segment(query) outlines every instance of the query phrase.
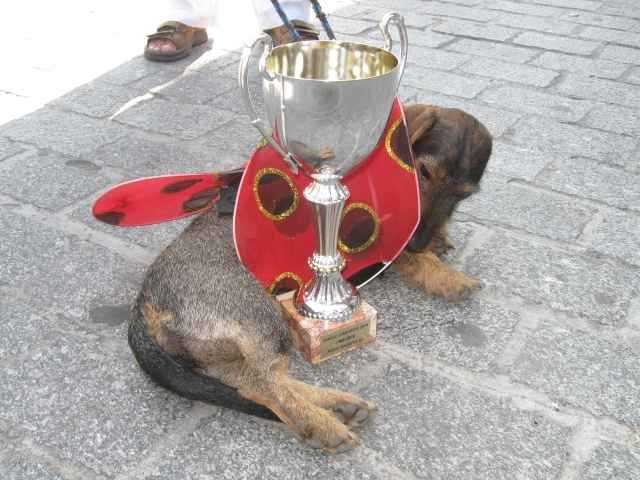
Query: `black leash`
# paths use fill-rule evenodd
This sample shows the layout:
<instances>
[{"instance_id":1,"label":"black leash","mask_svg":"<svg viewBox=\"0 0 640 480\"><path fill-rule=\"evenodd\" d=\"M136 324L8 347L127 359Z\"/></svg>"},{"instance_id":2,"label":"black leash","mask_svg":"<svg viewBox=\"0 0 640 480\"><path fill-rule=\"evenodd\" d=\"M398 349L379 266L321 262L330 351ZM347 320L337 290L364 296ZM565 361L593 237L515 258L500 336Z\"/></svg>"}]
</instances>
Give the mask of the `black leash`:
<instances>
[{"instance_id":1,"label":"black leash","mask_svg":"<svg viewBox=\"0 0 640 480\"><path fill-rule=\"evenodd\" d=\"M328 19L321 6L318 0L309 0L317 17L321 23L329 39L335 40L335 35L329 23ZM300 36L289 20L288 17L282 8L278 0L270 0L273 6L283 23L287 28L295 42L302 40Z\"/></svg>"}]
</instances>

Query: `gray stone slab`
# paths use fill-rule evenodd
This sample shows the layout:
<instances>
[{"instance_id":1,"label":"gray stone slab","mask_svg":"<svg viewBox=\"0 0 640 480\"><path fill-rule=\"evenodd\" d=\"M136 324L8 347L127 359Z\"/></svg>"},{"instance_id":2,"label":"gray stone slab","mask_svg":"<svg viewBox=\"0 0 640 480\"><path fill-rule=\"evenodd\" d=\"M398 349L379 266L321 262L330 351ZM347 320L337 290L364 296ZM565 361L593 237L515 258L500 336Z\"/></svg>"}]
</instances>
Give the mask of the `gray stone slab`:
<instances>
[{"instance_id":1,"label":"gray stone slab","mask_svg":"<svg viewBox=\"0 0 640 480\"><path fill-rule=\"evenodd\" d=\"M562 35L569 35L577 29L577 25L554 18L544 18L527 15L521 15L508 13L504 13L500 15L496 21L499 24L511 27L528 30L533 30Z\"/></svg>"},{"instance_id":2,"label":"gray stone slab","mask_svg":"<svg viewBox=\"0 0 640 480\"><path fill-rule=\"evenodd\" d=\"M458 96L464 98L473 98L490 84L490 80L479 78L471 78L451 73L420 67L415 65L405 71L403 82L406 85L425 90L430 90L449 95Z\"/></svg>"},{"instance_id":3,"label":"gray stone slab","mask_svg":"<svg viewBox=\"0 0 640 480\"><path fill-rule=\"evenodd\" d=\"M563 121L575 122L584 117L594 105L592 101L571 99L567 97L511 85L504 85L485 90L480 97L485 102L510 109L554 118Z\"/></svg>"},{"instance_id":4,"label":"gray stone slab","mask_svg":"<svg viewBox=\"0 0 640 480\"><path fill-rule=\"evenodd\" d=\"M640 452L631 448L626 448L622 446L608 442L603 442L595 451L587 462L583 466L581 470L582 480L634 480L640 477Z\"/></svg>"},{"instance_id":5,"label":"gray stone slab","mask_svg":"<svg viewBox=\"0 0 640 480\"><path fill-rule=\"evenodd\" d=\"M364 431L362 436L365 443L418 478L433 479L471 479L557 478L566 454L566 442L571 432L536 413L519 410L507 399L496 399L470 388L457 385L433 375L419 372L400 365L391 365L381 381L372 384L364 393L378 403L380 410L373 427Z\"/></svg>"},{"instance_id":6,"label":"gray stone slab","mask_svg":"<svg viewBox=\"0 0 640 480\"><path fill-rule=\"evenodd\" d=\"M420 66L432 68L440 70L451 70L465 63L473 58L469 55L468 55L431 48L417 47L412 47L410 55L408 57L408 62L411 64L416 64ZM413 67L409 66L410 70Z\"/></svg>"},{"instance_id":7,"label":"gray stone slab","mask_svg":"<svg viewBox=\"0 0 640 480\"><path fill-rule=\"evenodd\" d=\"M53 101L51 105L60 109L68 110L95 118L104 118L109 117L114 114L128 102L134 98L145 93L145 91L135 88L114 85L97 82L91 82L73 90L65 95Z\"/></svg>"},{"instance_id":8,"label":"gray stone slab","mask_svg":"<svg viewBox=\"0 0 640 480\"><path fill-rule=\"evenodd\" d=\"M24 147L16 143L9 140L10 139L0 137L0 161L22 152L24 151Z\"/></svg>"},{"instance_id":9,"label":"gray stone slab","mask_svg":"<svg viewBox=\"0 0 640 480\"><path fill-rule=\"evenodd\" d=\"M100 146L113 142L127 134L126 129L116 123L95 119L69 112L63 112L44 108L30 114L12 121L0 127L0 134L18 141L36 145L42 148L49 148L68 155L77 156L91 151Z\"/></svg>"},{"instance_id":10,"label":"gray stone slab","mask_svg":"<svg viewBox=\"0 0 640 480\"><path fill-rule=\"evenodd\" d=\"M14 165L5 164L0 166L0 188L2 192L15 198L48 210L56 211L77 201L108 185L111 181L100 172L101 168L97 165L91 162L64 156L56 153L47 153L39 151L22 158Z\"/></svg>"},{"instance_id":11,"label":"gray stone slab","mask_svg":"<svg viewBox=\"0 0 640 480\"><path fill-rule=\"evenodd\" d=\"M628 47L613 45L608 45L600 52L600 58L611 60L623 63L632 63L640 66L640 50L638 49Z\"/></svg>"},{"instance_id":12,"label":"gray stone slab","mask_svg":"<svg viewBox=\"0 0 640 480\"><path fill-rule=\"evenodd\" d=\"M570 95L576 98L584 98L631 107L640 108L640 86L634 85L608 80L582 76L568 73L556 87L559 93Z\"/></svg>"},{"instance_id":13,"label":"gray stone slab","mask_svg":"<svg viewBox=\"0 0 640 480\"><path fill-rule=\"evenodd\" d=\"M604 3L599 1L585 0L536 0L537 4L556 6L564 8L578 9L582 10L595 11L599 9Z\"/></svg>"},{"instance_id":14,"label":"gray stone slab","mask_svg":"<svg viewBox=\"0 0 640 480\"><path fill-rule=\"evenodd\" d=\"M469 39L461 39L451 44L446 46L446 49L452 50L480 57L484 57L500 59L506 61L516 63L523 63L538 55L538 51L532 49L500 43L491 42Z\"/></svg>"},{"instance_id":15,"label":"gray stone slab","mask_svg":"<svg viewBox=\"0 0 640 480\"><path fill-rule=\"evenodd\" d=\"M587 58L553 52L546 52L534 60L530 63L546 68L556 70L565 70L571 72L612 79L617 79L626 71L628 65L616 62L605 60Z\"/></svg>"},{"instance_id":16,"label":"gray stone slab","mask_svg":"<svg viewBox=\"0 0 640 480\"><path fill-rule=\"evenodd\" d=\"M640 67L634 67L634 68L630 70L629 74L626 76L625 81L640 85Z\"/></svg>"},{"instance_id":17,"label":"gray stone slab","mask_svg":"<svg viewBox=\"0 0 640 480\"><path fill-rule=\"evenodd\" d=\"M526 3L519 3L514 1L494 0L486 3L486 8L491 9L517 13L542 17L556 17L566 12L566 10L549 6L537 5Z\"/></svg>"},{"instance_id":18,"label":"gray stone slab","mask_svg":"<svg viewBox=\"0 0 640 480\"><path fill-rule=\"evenodd\" d=\"M620 161L620 156L629 156L635 149L635 140L627 136L561 123L542 117L531 117L522 120L512 127L505 133L505 137L514 143L524 146L545 151L565 153L576 156L585 156L613 162Z\"/></svg>"},{"instance_id":19,"label":"gray stone slab","mask_svg":"<svg viewBox=\"0 0 640 480\"><path fill-rule=\"evenodd\" d=\"M426 35L413 35L409 34L409 43L412 47L417 46L432 48L437 48L445 44L452 42L458 38L454 36L440 33L432 31L428 31ZM412 54L409 54L408 58L411 59L412 58Z\"/></svg>"},{"instance_id":20,"label":"gray stone slab","mask_svg":"<svg viewBox=\"0 0 640 480\"><path fill-rule=\"evenodd\" d=\"M424 12L431 15L446 17L453 17L478 21L483 22L489 21L496 18L497 14L491 11L485 9L462 6L450 3L432 2L427 2L423 7Z\"/></svg>"},{"instance_id":21,"label":"gray stone slab","mask_svg":"<svg viewBox=\"0 0 640 480\"><path fill-rule=\"evenodd\" d=\"M631 30L638 25L638 21L631 18L627 18L623 17L606 15L599 13L580 11L566 11L559 17L567 21L580 24L601 26L608 28L615 28L625 30Z\"/></svg>"},{"instance_id":22,"label":"gray stone slab","mask_svg":"<svg viewBox=\"0 0 640 480\"><path fill-rule=\"evenodd\" d=\"M508 128L516 123L522 116L517 113L498 109L469 100L448 96L433 92L418 90L411 87L407 87L407 92L411 94L412 101L436 105L441 107L461 109L475 117L484 124L493 136L497 137L503 134Z\"/></svg>"},{"instance_id":23,"label":"gray stone slab","mask_svg":"<svg viewBox=\"0 0 640 480\"><path fill-rule=\"evenodd\" d=\"M567 251L497 233L465 261L465 271L481 279L489 290L494 289L501 295L514 295L574 317L580 317L610 325L618 324L624 320L630 301L638 290L640 279L638 269L623 266L619 262L600 256L580 254Z\"/></svg>"},{"instance_id":24,"label":"gray stone slab","mask_svg":"<svg viewBox=\"0 0 640 480\"><path fill-rule=\"evenodd\" d=\"M526 345L514 364L511 376L515 381L528 385L547 394L556 402L586 410L598 417L603 416L611 417L633 428L640 426L640 398L636 394L640 381L640 371L637 367L638 355L630 345L604 332L586 332L574 330L556 323L544 322L528 340Z\"/></svg>"},{"instance_id":25,"label":"gray stone slab","mask_svg":"<svg viewBox=\"0 0 640 480\"><path fill-rule=\"evenodd\" d=\"M579 36L585 38L619 44L631 46L636 48L640 47L640 34L626 31L618 30L589 26L580 31Z\"/></svg>"},{"instance_id":26,"label":"gray stone slab","mask_svg":"<svg viewBox=\"0 0 640 480\"><path fill-rule=\"evenodd\" d=\"M493 145L492 154L487 166L487 171L499 174L509 178L516 178L528 181L532 180L540 173L547 163L553 160L558 154L542 152L532 148L526 148L512 145L502 142L494 140Z\"/></svg>"},{"instance_id":27,"label":"gray stone slab","mask_svg":"<svg viewBox=\"0 0 640 480\"><path fill-rule=\"evenodd\" d=\"M604 4L600 10L601 13L613 15L618 15L624 17L629 17L637 19L640 19L640 12L638 12L637 5L634 3L620 3L616 4Z\"/></svg>"},{"instance_id":28,"label":"gray stone slab","mask_svg":"<svg viewBox=\"0 0 640 480\"><path fill-rule=\"evenodd\" d=\"M0 471L4 479L9 480L67 480L57 468L53 467L45 462L25 452L10 450L4 456L0 457Z\"/></svg>"},{"instance_id":29,"label":"gray stone slab","mask_svg":"<svg viewBox=\"0 0 640 480\"><path fill-rule=\"evenodd\" d=\"M495 371L498 360L520 318L518 313L478 298L473 298L458 304L427 296L425 292L406 283L399 274L391 270L384 274L383 278L376 280L362 289L363 296L378 312L379 319L378 332L378 339L402 346L431 358L474 371ZM456 250L461 250L464 245L456 244Z\"/></svg>"},{"instance_id":30,"label":"gray stone slab","mask_svg":"<svg viewBox=\"0 0 640 480\"><path fill-rule=\"evenodd\" d=\"M640 111L636 109L632 109L613 105L600 105L591 110L582 123L588 126L618 133L622 133L636 137L640 136Z\"/></svg>"},{"instance_id":31,"label":"gray stone slab","mask_svg":"<svg viewBox=\"0 0 640 480\"><path fill-rule=\"evenodd\" d=\"M190 140L199 137L231 120L234 116L231 112L200 105L184 105L156 98L155 99L139 103L117 117L118 121L131 126L164 134L174 136L181 139Z\"/></svg>"},{"instance_id":32,"label":"gray stone slab","mask_svg":"<svg viewBox=\"0 0 640 480\"><path fill-rule=\"evenodd\" d=\"M603 213L603 218L591 231L585 240L587 245L592 249L599 252L617 257L626 262L640 266L640 215L635 213L615 211L607 211Z\"/></svg>"},{"instance_id":33,"label":"gray stone slab","mask_svg":"<svg viewBox=\"0 0 640 480\"><path fill-rule=\"evenodd\" d=\"M486 24L481 24L471 21L449 19L431 28L435 31L447 34L461 36L497 41L504 41L514 36L519 31L514 29L495 25L491 22Z\"/></svg>"},{"instance_id":34,"label":"gray stone slab","mask_svg":"<svg viewBox=\"0 0 640 480\"><path fill-rule=\"evenodd\" d=\"M103 248L81 240L74 236L69 236L3 209L0 213L0 224L3 234L3 240L0 244L0 256L4 259L0 268L0 281L9 295L22 301L33 308L37 316L43 309L61 315L61 319L46 319L69 325L73 324L88 330L102 329L104 325L96 325L91 318L92 309L107 306L129 304L135 296L145 266L130 264L114 253Z\"/></svg>"},{"instance_id":35,"label":"gray stone slab","mask_svg":"<svg viewBox=\"0 0 640 480\"><path fill-rule=\"evenodd\" d=\"M601 202L624 209L640 211L640 192L638 188L640 176L632 174L619 168L606 165L584 158L571 158L561 163L555 162L547 166L543 172L537 177L536 182L562 192Z\"/></svg>"},{"instance_id":36,"label":"gray stone slab","mask_svg":"<svg viewBox=\"0 0 640 480\"><path fill-rule=\"evenodd\" d=\"M377 23L373 21L367 21L359 19L350 19L337 17L331 20L331 26L336 34L343 34L356 35L361 34L371 29L377 28ZM380 21L381 17L375 20Z\"/></svg>"},{"instance_id":37,"label":"gray stone slab","mask_svg":"<svg viewBox=\"0 0 640 480\"><path fill-rule=\"evenodd\" d=\"M413 89L411 93L413 100L411 101L433 104L443 107L460 109L472 115L482 122L494 137L502 135L508 128L516 123L521 118L521 114L504 110L498 109L470 101L430 92Z\"/></svg>"},{"instance_id":38,"label":"gray stone slab","mask_svg":"<svg viewBox=\"0 0 640 480\"><path fill-rule=\"evenodd\" d=\"M33 349L44 340L54 334L60 334L55 331L56 325L44 315L44 310L39 311L30 304L28 296L22 288L5 280L0 280L0 337L0 359L7 359L21 355Z\"/></svg>"},{"instance_id":39,"label":"gray stone slab","mask_svg":"<svg viewBox=\"0 0 640 480\"><path fill-rule=\"evenodd\" d=\"M575 241L596 212L595 208L579 204L574 199L551 194L513 183L507 183L505 177L485 176L481 183L481 192L460 204L459 211L471 216L482 223L489 224L506 225L548 238L570 242Z\"/></svg>"},{"instance_id":40,"label":"gray stone slab","mask_svg":"<svg viewBox=\"0 0 640 480\"><path fill-rule=\"evenodd\" d=\"M559 74L554 71L526 65L520 65L501 61L496 59L484 58L477 58L462 66L459 70L472 74L510 81L540 87L548 86Z\"/></svg>"},{"instance_id":41,"label":"gray stone slab","mask_svg":"<svg viewBox=\"0 0 640 480\"><path fill-rule=\"evenodd\" d=\"M178 78L173 82L165 87L154 91L157 95L180 104L203 105L208 103L215 98L237 88L238 84L237 79L224 75L210 75L202 73L189 73Z\"/></svg>"},{"instance_id":42,"label":"gray stone slab","mask_svg":"<svg viewBox=\"0 0 640 480\"><path fill-rule=\"evenodd\" d=\"M162 437L173 431L188 414L191 403L153 385L140 370L127 347L124 336L114 340L103 340L93 335L58 335L18 362L5 363L0 374L5 393L0 397L1 415L13 423L18 424L33 437L35 443L45 448L54 450L61 460L77 463L99 474L114 476L139 463Z\"/></svg>"},{"instance_id":43,"label":"gray stone slab","mask_svg":"<svg viewBox=\"0 0 640 480\"><path fill-rule=\"evenodd\" d=\"M209 161L215 170L224 169L229 169L239 167L248 161L256 147L262 141L262 136L250 123L248 117L239 117L239 119L232 121L208 134L194 143L192 147L194 151L198 152Z\"/></svg>"},{"instance_id":44,"label":"gray stone slab","mask_svg":"<svg viewBox=\"0 0 640 480\"><path fill-rule=\"evenodd\" d=\"M592 54L599 45L597 42L582 40L536 32L525 32L512 39L514 43L543 49L575 54L586 55Z\"/></svg>"}]
</instances>

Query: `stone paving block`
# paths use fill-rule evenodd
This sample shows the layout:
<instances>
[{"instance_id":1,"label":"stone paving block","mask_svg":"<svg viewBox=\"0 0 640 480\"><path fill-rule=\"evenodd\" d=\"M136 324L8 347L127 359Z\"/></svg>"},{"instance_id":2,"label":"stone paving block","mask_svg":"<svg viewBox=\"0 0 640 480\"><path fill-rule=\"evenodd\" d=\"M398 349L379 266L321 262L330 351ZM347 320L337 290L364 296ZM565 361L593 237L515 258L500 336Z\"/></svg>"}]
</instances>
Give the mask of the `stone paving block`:
<instances>
[{"instance_id":1,"label":"stone paving block","mask_svg":"<svg viewBox=\"0 0 640 480\"><path fill-rule=\"evenodd\" d=\"M465 271L481 279L489 289L494 289L502 295L515 295L523 298L529 302L559 311L573 317L579 317L609 325L616 325L624 320L631 300L640 287L640 276L637 268L625 267L618 262L601 256L578 254L498 233L465 261Z\"/></svg>"},{"instance_id":2,"label":"stone paving block","mask_svg":"<svg viewBox=\"0 0 640 480\"><path fill-rule=\"evenodd\" d=\"M472 57L468 55L436 49L419 47L412 47L407 61L411 64L416 64L420 66L442 70L451 70L465 63L472 59ZM409 66L410 70L413 67Z\"/></svg>"},{"instance_id":3,"label":"stone paving block","mask_svg":"<svg viewBox=\"0 0 640 480\"><path fill-rule=\"evenodd\" d=\"M402 346L431 358L474 371L495 371L497 362L521 316L516 312L488 302L480 298L473 298L457 304L428 296L424 291L410 285L397 273L391 269L381 278L376 280L362 289L362 294L378 312L379 320L377 339ZM462 250L464 245L456 243L456 251ZM467 227L466 235L470 235L471 230Z\"/></svg>"},{"instance_id":4,"label":"stone paving block","mask_svg":"<svg viewBox=\"0 0 640 480\"><path fill-rule=\"evenodd\" d=\"M611 417L633 428L640 426L640 397L636 394L640 385L640 371L637 367L637 354L630 345L604 332L586 332L574 330L556 323L544 322L529 339L524 349L516 360L510 375L516 382L528 385L547 394L556 402L586 410L598 417L603 416Z\"/></svg>"},{"instance_id":5,"label":"stone paving block","mask_svg":"<svg viewBox=\"0 0 640 480\"><path fill-rule=\"evenodd\" d=\"M514 36L519 31L511 28L496 26L491 22L487 24L480 24L475 22L462 20L447 19L443 22L431 28L435 31L447 34L497 41L503 41Z\"/></svg>"},{"instance_id":6,"label":"stone paving block","mask_svg":"<svg viewBox=\"0 0 640 480\"><path fill-rule=\"evenodd\" d=\"M634 67L626 77L626 81L629 82L640 85L640 67Z\"/></svg>"},{"instance_id":7,"label":"stone paving block","mask_svg":"<svg viewBox=\"0 0 640 480\"><path fill-rule=\"evenodd\" d=\"M472 74L499 79L541 87L548 86L559 74L551 70L543 69L526 65L522 65L504 62L499 60L487 58L476 58L462 66L459 70Z\"/></svg>"},{"instance_id":8,"label":"stone paving block","mask_svg":"<svg viewBox=\"0 0 640 480\"><path fill-rule=\"evenodd\" d=\"M30 304L28 296L22 288L6 280L0 280L0 297L3 301L0 305L0 359L3 361L33 350L35 346L52 335L59 335L60 333L55 331L56 326L44 311L39 312Z\"/></svg>"},{"instance_id":9,"label":"stone paving block","mask_svg":"<svg viewBox=\"0 0 640 480\"><path fill-rule=\"evenodd\" d=\"M5 138L0 137L0 161L6 158L13 156L24 151L24 147Z\"/></svg>"},{"instance_id":10,"label":"stone paving block","mask_svg":"<svg viewBox=\"0 0 640 480\"><path fill-rule=\"evenodd\" d=\"M26 452L21 452L14 450L10 450L2 457L0 457L0 472L2 472L3 478L7 480L67 480L57 469Z\"/></svg>"},{"instance_id":11,"label":"stone paving block","mask_svg":"<svg viewBox=\"0 0 640 480\"><path fill-rule=\"evenodd\" d=\"M427 34L418 36L416 35L412 35L409 31L409 42L411 49L408 57L408 61L411 61L413 57L413 52L414 46L422 47L426 47L434 49L439 47L447 43L454 41L458 37L439 33L429 30Z\"/></svg>"},{"instance_id":12,"label":"stone paving block","mask_svg":"<svg viewBox=\"0 0 640 480\"><path fill-rule=\"evenodd\" d=\"M640 19L640 11L638 11L637 4L633 3L629 3L625 4L605 4L601 7L600 12L604 14L617 15L629 18Z\"/></svg>"},{"instance_id":13,"label":"stone paving block","mask_svg":"<svg viewBox=\"0 0 640 480\"><path fill-rule=\"evenodd\" d=\"M238 82L236 78L232 78L225 75L211 75L200 73L190 73L180 77L170 84L163 88L154 91L157 95L165 98L180 104L204 105L217 97L238 87Z\"/></svg>"},{"instance_id":14,"label":"stone paving block","mask_svg":"<svg viewBox=\"0 0 640 480\"><path fill-rule=\"evenodd\" d=\"M594 11L598 10L604 3L599 1L583 0L536 0L535 3L566 8Z\"/></svg>"},{"instance_id":15,"label":"stone paving block","mask_svg":"<svg viewBox=\"0 0 640 480\"><path fill-rule=\"evenodd\" d=\"M554 52L546 52L539 57L533 60L531 64L555 70L565 70L571 72L612 79L617 79L627 70L628 65L611 61L587 58L571 55L562 54Z\"/></svg>"},{"instance_id":16,"label":"stone paving block","mask_svg":"<svg viewBox=\"0 0 640 480\"><path fill-rule=\"evenodd\" d=\"M572 242L578 238L586 225L596 212L595 208L579 204L574 199L563 197L532 189L517 184L505 182L505 179L494 176L485 176L481 183L481 193L470 197L467 201L460 203L459 211L471 216L482 223L489 225L495 224L506 225L538 235L562 241Z\"/></svg>"},{"instance_id":17,"label":"stone paving block","mask_svg":"<svg viewBox=\"0 0 640 480\"><path fill-rule=\"evenodd\" d=\"M520 29L541 31L547 33L551 33L561 35L569 35L578 28L577 25L554 18L548 18L536 17L528 15L522 15L506 13L500 15L496 21L499 24Z\"/></svg>"},{"instance_id":18,"label":"stone paving block","mask_svg":"<svg viewBox=\"0 0 640 480\"><path fill-rule=\"evenodd\" d=\"M138 288L145 267L139 264L133 265L111 251L47 227L3 209L0 213L0 224L3 234L3 240L0 244L0 257L4 259L0 267L0 281L10 294L32 307L36 315L43 309L63 315L65 325L75 324L90 331L99 327L94 324L90 314L93 309L98 307L130 304Z\"/></svg>"},{"instance_id":19,"label":"stone paving block","mask_svg":"<svg viewBox=\"0 0 640 480\"><path fill-rule=\"evenodd\" d=\"M618 16L614 16L604 15L600 13L577 11L567 11L559 16L564 20L580 24L601 26L602 27L619 29L624 30L631 30L638 25L638 21L631 18L627 18Z\"/></svg>"},{"instance_id":20,"label":"stone paving block","mask_svg":"<svg viewBox=\"0 0 640 480\"><path fill-rule=\"evenodd\" d=\"M345 9L340 9L330 16L331 19L333 15L344 16L343 11L347 11L354 14L349 16L360 19L364 19L376 22L380 21L386 13L390 11L388 7L380 8L360 4L362 5L354 5ZM422 14L415 10L402 11L406 27L422 29L432 25L438 22L438 18L428 15ZM409 32L410 41L414 38L423 36L416 33L418 32ZM379 31L371 34L380 35Z\"/></svg>"},{"instance_id":21,"label":"stone paving block","mask_svg":"<svg viewBox=\"0 0 640 480\"><path fill-rule=\"evenodd\" d=\"M133 88L120 86L97 82L91 82L73 90L67 94L53 101L51 105L60 109L68 110L95 118L104 118L109 117L115 113L127 103L134 98L146 92Z\"/></svg>"},{"instance_id":22,"label":"stone paving block","mask_svg":"<svg viewBox=\"0 0 640 480\"><path fill-rule=\"evenodd\" d=\"M202 153L216 170L225 170L239 167L248 161L256 147L262 141L262 136L250 123L247 117L242 117L232 121L220 128L215 130L193 144L193 149L198 152Z\"/></svg>"},{"instance_id":23,"label":"stone paving block","mask_svg":"<svg viewBox=\"0 0 640 480\"><path fill-rule=\"evenodd\" d=\"M139 104L135 106L118 116L118 121L134 127L174 136L184 140L189 140L199 137L231 120L234 116L231 112L200 105L189 105L179 104L156 98Z\"/></svg>"},{"instance_id":24,"label":"stone paving block","mask_svg":"<svg viewBox=\"0 0 640 480\"><path fill-rule=\"evenodd\" d=\"M0 374L5 390L0 399L0 416L23 427L38 445L55 450L62 460L79 464L99 474L114 476L137 464L163 436L173 431L188 414L191 403L152 384L139 369L123 337L116 340L105 341L94 335L77 336L61 335L52 338L19 362L5 363Z\"/></svg>"},{"instance_id":25,"label":"stone paving block","mask_svg":"<svg viewBox=\"0 0 640 480\"><path fill-rule=\"evenodd\" d=\"M582 40L535 32L525 32L513 39L514 44L524 45L544 49L582 55L591 55L599 45L597 42Z\"/></svg>"},{"instance_id":26,"label":"stone paving block","mask_svg":"<svg viewBox=\"0 0 640 480\"><path fill-rule=\"evenodd\" d=\"M495 58L506 61L516 63L524 63L540 53L537 50L499 43L468 39L461 39L456 42L446 46L446 49L481 57Z\"/></svg>"},{"instance_id":27,"label":"stone paving block","mask_svg":"<svg viewBox=\"0 0 640 480\"><path fill-rule=\"evenodd\" d=\"M640 192L637 187L640 181L640 176L632 174L619 168L600 163L593 160L578 157L569 159L561 163L555 162L547 166L543 172L537 177L536 182L562 192L601 202L624 209L640 211Z\"/></svg>"},{"instance_id":28,"label":"stone paving block","mask_svg":"<svg viewBox=\"0 0 640 480\"><path fill-rule=\"evenodd\" d=\"M376 21L370 21L341 18L342 17L332 17L330 21L332 28L336 34L343 34L356 35L361 34L373 28L377 28L377 22L381 21L381 17L376 19Z\"/></svg>"},{"instance_id":29,"label":"stone paving block","mask_svg":"<svg viewBox=\"0 0 640 480\"><path fill-rule=\"evenodd\" d=\"M108 185L111 181L100 172L101 168L92 162L62 156L56 153L47 153L40 151L31 154L23 158L15 165L4 164L0 166L0 188L2 192L15 198L48 210L58 210L75 202Z\"/></svg>"},{"instance_id":30,"label":"stone paving block","mask_svg":"<svg viewBox=\"0 0 640 480\"><path fill-rule=\"evenodd\" d=\"M101 146L115 141L127 134L127 130L116 123L95 119L69 112L63 112L44 108L30 114L12 121L0 127L0 134L18 141L36 145L42 148L49 148L68 155L75 156L81 155Z\"/></svg>"},{"instance_id":31,"label":"stone paving block","mask_svg":"<svg viewBox=\"0 0 640 480\"><path fill-rule=\"evenodd\" d=\"M640 65L640 50L622 46L612 45L608 45L600 52L600 58L611 60L623 63L630 63Z\"/></svg>"},{"instance_id":32,"label":"stone paving block","mask_svg":"<svg viewBox=\"0 0 640 480\"><path fill-rule=\"evenodd\" d=\"M150 138L142 132L134 132L121 139L97 149L86 157L99 166L109 166L124 170L124 174L129 180L141 176L149 176L173 174L188 172L210 171L215 165L212 152L195 151L179 140Z\"/></svg>"},{"instance_id":33,"label":"stone paving block","mask_svg":"<svg viewBox=\"0 0 640 480\"><path fill-rule=\"evenodd\" d=\"M540 91L508 85L487 89L481 94L480 98L487 103L500 106L514 110L550 117L563 121L577 121L584 117L594 105L592 101L576 100L563 96L556 95Z\"/></svg>"},{"instance_id":34,"label":"stone paving block","mask_svg":"<svg viewBox=\"0 0 640 480\"><path fill-rule=\"evenodd\" d=\"M381 381L372 384L364 393L378 403L380 410L374 421L373 427L362 432L363 442L418 478L433 479L475 479L556 478L566 455L566 442L570 434L569 429L558 425L538 414L517 409L509 399L497 399L470 388L457 385L440 377L410 369L401 365L391 365Z\"/></svg>"},{"instance_id":35,"label":"stone paving block","mask_svg":"<svg viewBox=\"0 0 640 480\"><path fill-rule=\"evenodd\" d=\"M516 125L508 130L505 134L505 138L517 144L545 151L557 151L577 156L585 156L613 162L618 162L622 156L629 156L635 150L635 142L632 138L617 134L561 123L541 117L531 117L522 120Z\"/></svg>"},{"instance_id":36,"label":"stone paving block","mask_svg":"<svg viewBox=\"0 0 640 480\"><path fill-rule=\"evenodd\" d=\"M580 37L596 40L606 41L607 42L631 46L636 48L640 47L640 34L631 32L590 26L583 29L579 34Z\"/></svg>"},{"instance_id":37,"label":"stone paving block","mask_svg":"<svg viewBox=\"0 0 640 480\"><path fill-rule=\"evenodd\" d=\"M449 95L458 96L464 98L473 98L490 84L490 80L479 78L471 78L451 73L421 67L414 65L407 69L403 77L403 84L425 90L430 90Z\"/></svg>"},{"instance_id":38,"label":"stone paving block","mask_svg":"<svg viewBox=\"0 0 640 480\"><path fill-rule=\"evenodd\" d=\"M485 3L486 9L498 10L542 17L557 17L567 11L564 9L547 6L528 4L530 3L518 3L514 1L494 0Z\"/></svg>"},{"instance_id":39,"label":"stone paving block","mask_svg":"<svg viewBox=\"0 0 640 480\"><path fill-rule=\"evenodd\" d=\"M582 466L581 473L583 480L634 480L640 477L640 452L615 444L608 442L602 442L598 447L587 462Z\"/></svg>"},{"instance_id":40,"label":"stone paving block","mask_svg":"<svg viewBox=\"0 0 640 480\"><path fill-rule=\"evenodd\" d=\"M586 243L590 249L609 255L615 256L626 262L640 266L640 215L635 213L628 212L612 211L604 211L602 220L595 227L586 238Z\"/></svg>"},{"instance_id":41,"label":"stone paving block","mask_svg":"<svg viewBox=\"0 0 640 480\"><path fill-rule=\"evenodd\" d=\"M640 136L640 113L638 110L612 105L600 105L591 110L582 123L588 126L618 133L621 133L636 137Z\"/></svg>"},{"instance_id":42,"label":"stone paving block","mask_svg":"<svg viewBox=\"0 0 640 480\"><path fill-rule=\"evenodd\" d=\"M541 172L545 165L560 155L556 153L550 153L544 152L531 148L525 148L494 140L493 145L492 154L487 166L487 171L499 174L509 178L516 178L528 181L532 180Z\"/></svg>"},{"instance_id":43,"label":"stone paving block","mask_svg":"<svg viewBox=\"0 0 640 480\"><path fill-rule=\"evenodd\" d=\"M508 128L516 123L522 115L514 112L497 109L470 101L430 92L418 90L414 89L412 93L413 101L437 105L441 107L461 109L475 117L484 124L491 134L495 137L502 135Z\"/></svg>"},{"instance_id":44,"label":"stone paving block","mask_svg":"<svg viewBox=\"0 0 640 480\"><path fill-rule=\"evenodd\" d=\"M424 10L427 14L445 17L454 17L484 22L494 19L497 15L496 13L482 9L457 5L451 3L431 2L427 2L424 6Z\"/></svg>"}]
</instances>

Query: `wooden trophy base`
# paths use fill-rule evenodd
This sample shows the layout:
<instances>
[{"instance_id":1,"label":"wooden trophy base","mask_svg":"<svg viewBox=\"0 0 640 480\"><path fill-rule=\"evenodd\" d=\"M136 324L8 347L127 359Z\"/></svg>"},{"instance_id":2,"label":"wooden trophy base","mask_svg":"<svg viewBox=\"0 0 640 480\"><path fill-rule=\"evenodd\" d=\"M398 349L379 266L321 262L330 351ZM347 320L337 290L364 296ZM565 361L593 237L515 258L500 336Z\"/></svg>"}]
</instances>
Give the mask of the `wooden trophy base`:
<instances>
[{"instance_id":1,"label":"wooden trophy base","mask_svg":"<svg viewBox=\"0 0 640 480\"><path fill-rule=\"evenodd\" d=\"M358 348L374 341L376 336L377 311L362 299L359 307L349 320L342 322L334 322L313 319L301 316L297 311L294 304L293 294L289 293L277 297L283 308L295 346L301 351L310 363L316 364L351 350Z\"/></svg>"}]
</instances>

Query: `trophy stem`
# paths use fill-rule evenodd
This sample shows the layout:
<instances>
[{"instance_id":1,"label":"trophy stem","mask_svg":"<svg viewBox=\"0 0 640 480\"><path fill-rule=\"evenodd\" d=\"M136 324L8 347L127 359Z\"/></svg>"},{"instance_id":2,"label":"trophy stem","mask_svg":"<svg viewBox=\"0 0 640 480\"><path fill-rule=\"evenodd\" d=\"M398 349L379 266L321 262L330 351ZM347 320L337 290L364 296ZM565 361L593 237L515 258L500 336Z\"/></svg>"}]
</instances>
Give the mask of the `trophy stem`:
<instances>
[{"instance_id":1,"label":"trophy stem","mask_svg":"<svg viewBox=\"0 0 640 480\"><path fill-rule=\"evenodd\" d=\"M324 168L312 175L314 181L304 191L304 197L313 205L316 221L316 233L317 249L309 259L309 266L315 273L314 277L304 289L301 301L297 308L301 315L311 318L342 322L350 319L359 304L359 297L355 288L344 279L341 272L345 266L345 259L338 250L338 236L341 218L345 203L349 196L349 191L340 181L340 177L330 169Z\"/></svg>"}]
</instances>

